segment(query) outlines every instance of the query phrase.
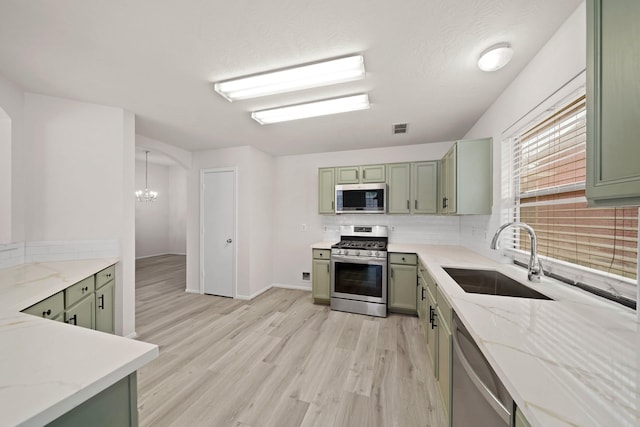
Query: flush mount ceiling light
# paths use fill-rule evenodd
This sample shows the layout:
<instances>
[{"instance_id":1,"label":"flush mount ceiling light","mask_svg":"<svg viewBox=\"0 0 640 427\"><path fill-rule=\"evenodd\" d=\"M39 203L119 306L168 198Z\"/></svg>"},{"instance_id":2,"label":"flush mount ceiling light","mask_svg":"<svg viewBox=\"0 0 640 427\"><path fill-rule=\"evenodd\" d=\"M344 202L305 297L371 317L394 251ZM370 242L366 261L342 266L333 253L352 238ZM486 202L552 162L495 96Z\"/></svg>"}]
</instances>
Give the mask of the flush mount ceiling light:
<instances>
[{"instance_id":1,"label":"flush mount ceiling light","mask_svg":"<svg viewBox=\"0 0 640 427\"><path fill-rule=\"evenodd\" d=\"M482 53L478 61L478 67L483 71L492 72L490 71L495 71L503 67L509 63L513 55L513 50L509 43L499 43L488 48Z\"/></svg>"},{"instance_id":2,"label":"flush mount ceiling light","mask_svg":"<svg viewBox=\"0 0 640 427\"><path fill-rule=\"evenodd\" d=\"M370 108L368 94L361 94L344 97L325 100L302 104L288 106L253 112L250 116L260 124L268 124L305 118L328 115Z\"/></svg>"},{"instance_id":3,"label":"flush mount ceiling light","mask_svg":"<svg viewBox=\"0 0 640 427\"><path fill-rule=\"evenodd\" d=\"M154 191L149 190L148 185L148 155L149 151L147 149L145 152L145 189L136 191L135 194L138 201L143 202L152 202L157 199L158 193Z\"/></svg>"},{"instance_id":4,"label":"flush mount ceiling light","mask_svg":"<svg viewBox=\"0 0 640 427\"><path fill-rule=\"evenodd\" d=\"M294 67L216 83L214 85L215 91L230 101L234 101L310 88L361 79L365 76L363 55L356 55L307 65Z\"/></svg>"}]
</instances>

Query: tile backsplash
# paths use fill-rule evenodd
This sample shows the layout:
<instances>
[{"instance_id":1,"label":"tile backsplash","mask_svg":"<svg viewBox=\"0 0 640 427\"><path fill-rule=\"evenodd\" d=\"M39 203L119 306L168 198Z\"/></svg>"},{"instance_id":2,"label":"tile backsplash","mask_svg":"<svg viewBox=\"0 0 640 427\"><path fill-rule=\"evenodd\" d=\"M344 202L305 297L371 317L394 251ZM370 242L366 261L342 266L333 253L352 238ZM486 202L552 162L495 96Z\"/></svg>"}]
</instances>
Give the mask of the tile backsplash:
<instances>
[{"instance_id":1,"label":"tile backsplash","mask_svg":"<svg viewBox=\"0 0 640 427\"><path fill-rule=\"evenodd\" d=\"M5 268L25 263L59 261L99 258L120 257L120 244L118 240L76 240L74 241L53 241L25 242L4 245L0 245L0 268Z\"/></svg>"},{"instance_id":2,"label":"tile backsplash","mask_svg":"<svg viewBox=\"0 0 640 427\"><path fill-rule=\"evenodd\" d=\"M340 241L340 225L384 225L388 227L390 243L438 244L447 245L458 245L460 241L460 218L456 216L401 215L380 215L376 214L364 215L345 215L323 216L323 223L324 228L323 241Z\"/></svg>"}]
</instances>

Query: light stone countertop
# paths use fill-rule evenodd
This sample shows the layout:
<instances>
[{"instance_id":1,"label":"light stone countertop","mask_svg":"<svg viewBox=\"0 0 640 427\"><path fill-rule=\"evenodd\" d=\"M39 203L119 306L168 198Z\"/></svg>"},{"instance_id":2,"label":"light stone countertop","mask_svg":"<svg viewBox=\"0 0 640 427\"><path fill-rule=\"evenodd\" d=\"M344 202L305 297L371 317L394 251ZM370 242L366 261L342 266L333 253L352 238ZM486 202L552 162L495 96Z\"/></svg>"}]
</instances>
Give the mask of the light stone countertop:
<instances>
[{"instance_id":1,"label":"light stone countertop","mask_svg":"<svg viewBox=\"0 0 640 427\"><path fill-rule=\"evenodd\" d=\"M70 261L26 264L0 270L0 414L2 425L39 426L48 423L138 369L158 356L158 346L26 314L20 311L117 262L117 258Z\"/></svg>"},{"instance_id":2,"label":"light stone countertop","mask_svg":"<svg viewBox=\"0 0 640 427\"><path fill-rule=\"evenodd\" d=\"M416 253L445 295L532 426L573 426L634 427L640 425L640 334L635 311L547 277L538 284L528 283L526 269L509 264L500 264L463 247L389 243L388 252ZM553 301L465 293L441 267L495 269L554 299ZM322 249L326 242L320 242Z\"/></svg>"}]
</instances>

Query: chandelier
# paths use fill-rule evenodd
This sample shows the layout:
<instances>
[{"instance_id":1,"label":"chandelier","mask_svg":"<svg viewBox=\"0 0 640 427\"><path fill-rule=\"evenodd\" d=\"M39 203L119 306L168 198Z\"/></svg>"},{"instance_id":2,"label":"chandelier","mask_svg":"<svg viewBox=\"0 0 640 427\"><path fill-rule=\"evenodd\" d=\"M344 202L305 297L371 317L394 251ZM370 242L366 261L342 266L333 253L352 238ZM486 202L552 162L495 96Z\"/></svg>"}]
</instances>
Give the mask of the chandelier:
<instances>
[{"instance_id":1,"label":"chandelier","mask_svg":"<svg viewBox=\"0 0 640 427\"><path fill-rule=\"evenodd\" d=\"M152 202L156 200L158 195L156 191L149 190L148 185L148 155L149 151L145 149L145 189L136 191L135 194L138 201L143 202Z\"/></svg>"}]
</instances>

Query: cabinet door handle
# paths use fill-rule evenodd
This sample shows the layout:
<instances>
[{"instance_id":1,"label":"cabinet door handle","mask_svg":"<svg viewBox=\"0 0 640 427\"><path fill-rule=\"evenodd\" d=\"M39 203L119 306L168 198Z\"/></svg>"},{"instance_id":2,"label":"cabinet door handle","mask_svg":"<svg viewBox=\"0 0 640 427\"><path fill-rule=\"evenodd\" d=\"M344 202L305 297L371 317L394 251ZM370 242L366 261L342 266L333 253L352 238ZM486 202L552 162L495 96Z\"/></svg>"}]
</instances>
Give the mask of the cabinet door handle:
<instances>
[{"instance_id":1,"label":"cabinet door handle","mask_svg":"<svg viewBox=\"0 0 640 427\"><path fill-rule=\"evenodd\" d=\"M417 198L414 202L414 209L417 210L418 208L418 202Z\"/></svg>"},{"instance_id":2,"label":"cabinet door handle","mask_svg":"<svg viewBox=\"0 0 640 427\"><path fill-rule=\"evenodd\" d=\"M70 318L67 322L67 323L75 325L77 325L77 315L74 314L74 316ZM72 322L73 320L73 324Z\"/></svg>"},{"instance_id":3,"label":"cabinet door handle","mask_svg":"<svg viewBox=\"0 0 640 427\"><path fill-rule=\"evenodd\" d=\"M327 266L327 273L330 273L330 267L328 263Z\"/></svg>"},{"instance_id":4,"label":"cabinet door handle","mask_svg":"<svg viewBox=\"0 0 640 427\"><path fill-rule=\"evenodd\" d=\"M392 268L390 271L390 277L393 278L394 276L394 271Z\"/></svg>"},{"instance_id":5,"label":"cabinet door handle","mask_svg":"<svg viewBox=\"0 0 640 427\"><path fill-rule=\"evenodd\" d=\"M111 273L109 273L105 275L108 279L109 278L111 277Z\"/></svg>"},{"instance_id":6,"label":"cabinet door handle","mask_svg":"<svg viewBox=\"0 0 640 427\"><path fill-rule=\"evenodd\" d=\"M363 170L363 174L362 178L365 179L366 179L366 170Z\"/></svg>"},{"instance_id":7,"label":"cabinet door handle","mask_svg":"<svg viewBox=\"0 0 640 427\"><path fill-rule=\"evenodd\" d=\"M104 306L104 294L100 295L98 299L100 300L98 308L102 309L106 308Z\"/></svg>"},{"instance_id":8,"label":"cabinet door handle","mask_svg":"<svg viewBox=\"0 0 640 427\"><path fill-rule=\"evenodd\" d=\"M435 311L431 305L430 304L429 311L429 323L433 323L434 319Z\"/></svg>"},{"instance_id":9,"label":"cabinet door handle","mask_svg":"<svg viewBox=\"0 0 640 427\"><path fill-rule=\"evenodd\" d=\"M443 200L442 208L443 206L443 208L447 208L448 206L448 198L444 197Z\"/></svg>"},{"instance_id":10,"label":"cabinet door handle","mask_svg":"<svg viewBox=\"0 0 640 427\"><path fill-rule=\"evenodd\" d=\"M356 175L356 180L358 180L359 179L358 174L359 176L358 170L355 171Z\"/></svg>"},{"instance_id":11,"label":"cabinet door handle","mask_svg":"<svg viewBox=\"0 0 640 427\"><path fill-rule=\"evenodd\" d=\"M431 323L431 328L434 329L437 327L436 320L437 315L434 311L433 316L433 321Z\"/></svg>"},{"instance_id":12,"label":"cabinet door handle","mask_svg":"<svg viewBox=\"0 0 640 427\"><path fill-rule=\"evenodd\" d=\"M332 199L331 203L331 207L332 205L331 209L334 210L334 202Z\"/></svg>"},{"instance_id":13,"label":"cabinet door handle","mask_svg":"<svg viewBox=\"0 0 640 427\"><path fill-rule=\"evenodd\" d=\"M410 200L407 200L407 210L411 209L410 208Z\"/></svg>"},{"instance_id":14,"label":"cabinet door handle","mask_svg":"<svg viewBox=\"0 0 640 427\"><path fill-rule=\"evenodd\" d=\"M401 258L403 262L407 262L406 261L405 257L403 257Z\"/></svg>"},{"instance_id":15,"label":"cabinet door handle","mask_svg":"<svg viewBox=\"0 0 640 427\"><path fill-rule=\"evenodd\" d=\"M50 315L51 313L51 309L47 309L49 310L43 311L42 316L42 317L46 317Z\"/></svg>"},{"instance_id":16,"label":"cabinet door handle","mask_svg":"<svg viewBox=\"0 0 640 427\"><path fill-rule=\"evenodd\" d=\"M421 287L421 300L424 301L425 297L424 293L425 289L424 287Z\"/></svg>"}]
</instances>

